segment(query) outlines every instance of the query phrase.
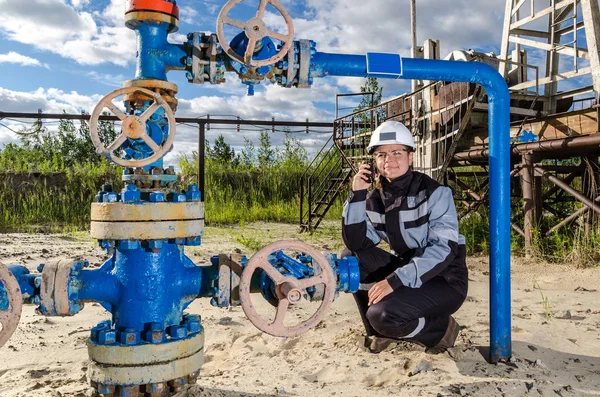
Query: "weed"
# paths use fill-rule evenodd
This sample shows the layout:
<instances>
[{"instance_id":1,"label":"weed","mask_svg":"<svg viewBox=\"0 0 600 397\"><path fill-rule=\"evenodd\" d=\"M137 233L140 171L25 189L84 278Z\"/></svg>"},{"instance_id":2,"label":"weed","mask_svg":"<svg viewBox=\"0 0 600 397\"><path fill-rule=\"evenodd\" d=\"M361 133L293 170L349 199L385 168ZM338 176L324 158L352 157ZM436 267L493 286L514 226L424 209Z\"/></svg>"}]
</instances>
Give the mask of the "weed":
<instances>
[{"instance_id":1,"label":"weed","mask_svg":"<svg viewBox=\"0 0 600 397\"><path fill-rule=\"evenodd\" d=\"M544 312L544 316L546 320L552 319L552 315L550 303L548 296L544 295L543 291L538 282L535 278L533 281L533 288L538 290L540 293L542 301L542 307Z\"/></svg>"}]
</instances>

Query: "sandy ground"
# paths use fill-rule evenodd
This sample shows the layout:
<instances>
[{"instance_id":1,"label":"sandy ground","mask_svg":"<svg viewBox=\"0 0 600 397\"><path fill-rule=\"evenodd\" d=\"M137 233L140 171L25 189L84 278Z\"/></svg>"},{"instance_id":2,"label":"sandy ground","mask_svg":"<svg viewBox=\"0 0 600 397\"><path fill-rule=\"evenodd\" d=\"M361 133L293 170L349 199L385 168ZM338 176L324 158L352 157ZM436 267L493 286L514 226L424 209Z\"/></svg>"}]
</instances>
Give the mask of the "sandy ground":
<instances>
[{"instance_id":1,"label":"sandy ground","mask_svg":"<svg viewBox=\"0 0 600 397\"><path fill-rule=\"evenodd\" d=\"M199 299L190 306L190 312L200 314L206 331L205 362L197 384L180 393L178 397L311 396L566 396L600 396L600 292L600 268L578 269L569 266L534 262L512 258L513 358L508 364L489 364L486 360L489 343L489 319L488 258L469 258L470 286L468 299L455 317L462 327L458 345L446 353L433 356L410 344L394 345L376 356L363 347L362 327L351 296L343 294L336 300L325 320L314 329L299 337L284 339L263 334L252 325L239 307L224 309L212 307L207 299ZM87 304L82 312L71 318L46 318L34 313L34 306L25 306L19 327L13 336L0 351L0 397L41 396L87 396L91 394L86 380L87 354L85 343L91 327L109 315L97 304ZM195 263L206 263L213 254L240 252L249 255L254 252L244 245L259 247L279 239L302 238L321 250L341 251L340 241L333 232L339 227L336 222L324 226L329 233L319 233L313 236L300 235L294 225L258 223L230 228L206 228L202 246L187 250ZM0 234L0 260L5 263L21 263L33 268L51 258L84 256L94 264L101 264L106 256L86 235Z\"/></svg>"}]
</instances>

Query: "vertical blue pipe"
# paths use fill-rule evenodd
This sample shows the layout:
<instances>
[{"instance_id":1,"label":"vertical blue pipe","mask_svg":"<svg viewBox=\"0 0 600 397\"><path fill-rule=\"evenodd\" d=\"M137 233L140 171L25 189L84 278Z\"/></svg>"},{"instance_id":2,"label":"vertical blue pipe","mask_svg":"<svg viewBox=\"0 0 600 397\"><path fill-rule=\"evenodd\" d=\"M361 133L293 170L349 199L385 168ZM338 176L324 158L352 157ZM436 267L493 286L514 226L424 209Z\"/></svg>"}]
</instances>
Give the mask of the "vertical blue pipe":
<instances>
[{"instance_id":1,"label":"vertical blue pipe","mask_svg":"<svg viewBox=\"0 0 600 397\"><path fill-rule=\"evenodd\" d=\"M482 63L402 58L395 54L370 54L366 57L362 56L320 53L315 53L312 68L313 77L329 76L347 76L433 80L474 83L483 86L488 94L489 104L488 123L489 127L490 207L490 361L495 362L509 359L511 355L511 308L510 285L510 191L509 108L510 98L506 82L496 70ZM370 59L372 67L368 67Z\"/></svg>"},{"instance_id":2,"label":"vertical blue pipe","mask_svg":"<svg viewBox=\"0 0 600 397\"><path fill-rule=\"evenodd\" d=\"M402 78L476 83L484 87L488 96L489 106L488 120L489 130L490 200L490 361L495 362L509 359L511 355L511 305L510 282L510 157L509 114L510 97L507 84L500 74L490 66L482 63L417 59L402 59Z\"/></svg>"},{"instance_id":3,"label":"vertical blue pipe","mask_svg":"<svg viewBox=\"0 0 600 397\"><path fill-rule=\"evenodd\" d=\"M136 25L135 29L137 37L137 50L136 79L150 79L167 80L166 73L169 69L184 69L186 60L187 54L182 45L178 45L172 44L167 41L168 29L169 25L166 23L158 23L147 21L143 21Z\"/></svg>"}]
</instances>

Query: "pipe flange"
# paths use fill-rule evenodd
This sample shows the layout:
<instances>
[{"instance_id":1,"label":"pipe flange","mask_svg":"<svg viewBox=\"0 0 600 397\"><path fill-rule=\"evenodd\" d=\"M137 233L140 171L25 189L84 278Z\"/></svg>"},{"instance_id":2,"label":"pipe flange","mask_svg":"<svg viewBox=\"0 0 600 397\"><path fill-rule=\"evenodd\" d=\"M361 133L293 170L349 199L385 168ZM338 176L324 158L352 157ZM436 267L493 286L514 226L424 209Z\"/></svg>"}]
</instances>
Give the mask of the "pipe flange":
<instances>
[{"instance_id":1,"label":"pipe flange","mask_svg":"<svg viewBox=\"0 0 600 397\"><path fill-rule=\"evenodd\" d=\"M2 347L9 339L17 328L20 319L22 308L22 296L18 281L6 266L0 262L0 287L3 291L0 294L0 302L2 302L0 309L0 323L1 327L0 334L0 347Z\"/></svg>"},{"instance_id":2,"label":"pipe flange","mask_svg":"<svg viewBox=\"0 0 600 397\"><path fill-rule=\"evenodd\" d=\"M156 240L186 238L200 236L203 234L204 226L204 219L197 220L163 221L145 221L123 222L105 222L91 221L90 234L92 238L100 240Z\"/></svg>"},{"instance_id":3,"label":"pipe flange","mask_svg":"<svg viewBox=\"0 0 600 397\"><path fill-rule=\"evenodd\" d=\"M134 87L145 88L153 92L159 93L163 99L167 102L172 110L176 111L178 101L175 97L178 91L177 85L167 81L154 79L150 80L137 79L135 80L130 80L123 83L123 88ZM141 91L137 91L126 95L124 95L124 101L132 102L141 101L151 101L155 98L145 94Z\"/></svg>"},{"instance_id":4,"label":"pipe flange","mask_svg":"<svg viewBox=\"0 0 600 397\"><path fill-rule=\"evenodd\" d=\"M84 304L71 305L69 297L70 293L69 289L72 271L82 270L83 262L74 261L69 259L59 259L45 264L42 273L42 282L40 292L40 310L44 315L51 316L71 316L79 312Z\"/></svg>"},{"instance_id":5,"label":"pipe flange","mask_svg":"<svg viewBox=\"0 0 600 397\"><path fill-rule=\"evenodd\" d=\"M153 364L133 365L114 365L100 364L90 359L87 375L90 382L94 382L99 384L116 386L123 385L139 385L154 384L168 381L173 379L184 378L189 374L198 372L203 365L204 353L203 344L198 351L186 357L166 362L161 362Z\"/></svg>"},{"instance_id":6,"label":"pipe flange","mask_svg":"<svg viewBox=\"0 0 600 397\"><path fill-rule=\"evenodd\" d=\"M153 79L143 80L145 79L137 79L133 80L128 80L123 83L123 87L139 87L146 88L152 90L156 88L166 91L170 95L174 96L178 91L178 86L171 82L163 80Z\"/></svg>"},{"instance_id":7,"label":"pipe flange","mask_svg":"<svg viewBox=\"0 0 600 397\"><path fill-rule=\"evenodd\" d=\"M204 202L181 202L177 203L169 202L152 202L141 204L120 203L115 203L92 203L91 208L91 220L94 222L125 222L154 221L191 220L200 220L204 219Z\"/></svg>"},{"instance_id":8,"label":"pipe flange","mask_svg":"<svg viewBox=\"0 0 600 397\"><path fill-rule=\"evenodd\" d=\"M158 363L170 362L190 356L196 353L204 347L204 333L202 327L199 332L188 338L177 340L171 340L158 344L145 344L129 346L119 345L104 345L96 343L88 339L87 344L89 358L97 364L117 366L123 366L152 365Z\"/></svg>"},{"instance_id":9,"label":"pipe flange","mask_svg":"<svg viewBox=\"0 0 600 397\"><path fill-rule=\"evenodd\" d=\"M173 33L178 31L179 27L179 19L172 15L162 14L164 13L153 11L133 11L126 13L124 18L126 26L134 31L138 25L143 22L148 21L160 23L168 23L169 25L167 29L168 33Z\"/></svg>"},{"instance_id":10,"label":"pipe flange","mask_svg":"<svg viewBox=\"0 0 600 397\"><path fill-rule=\"evenodd\" d=\"M172 2L164 0L128 0L126 14L137 11L153 11L161 13L172 16L179 19L179 10L175 2Z\"/></svg>"}]
</instances>

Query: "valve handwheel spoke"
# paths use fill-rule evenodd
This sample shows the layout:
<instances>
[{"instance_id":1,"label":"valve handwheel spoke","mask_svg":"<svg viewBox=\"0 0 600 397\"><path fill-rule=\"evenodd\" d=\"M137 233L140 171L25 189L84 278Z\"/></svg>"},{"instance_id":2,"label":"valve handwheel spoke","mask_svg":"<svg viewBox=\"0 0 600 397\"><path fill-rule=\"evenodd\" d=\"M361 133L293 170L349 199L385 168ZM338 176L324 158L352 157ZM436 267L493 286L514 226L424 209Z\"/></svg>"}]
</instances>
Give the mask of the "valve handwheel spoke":
<instances>
[{"instance_id":1,"label":"valve handwheel spoke","mask_svg":"<svg viewBox=\"0 0 600 397\"><path fill-rule=\"evenodd\" d=\"M277 307L275 319L273 320L272 324L282 327L284 326L284 321L286 313L287 315L287 310L289 306L290 301L286 298L280 300L278 305Z\"/></svg>"},{"instance_id":2,"label":"valve handwheel spoke","mask_svg":"<svg viewBox=\"0 0 600 397\"><path fill-rule=\"evenodd\" d=\"M265 14L266 7L269 2L269 0L260 0L259 6L257 11L256 16L257 18L262 19L264 16L264 12Z\"/></svg>"},{"instance_id":3,"label":"valve handwheel spoke","mask_svg":"<svg viewBox=\"0 0 600 397\"><path fill-rule=\"evenodd\" d=\"M128 116L124 113L116 106L110 101L106 101L108 102L105 102L105 106L120 120L122 121Z\"/></svg>"},{"instance_id":4,"label":"valve handwheel spoke","mask_svg":"<svg viewBox=\"0 0 600 397\"><path fill-rule=\"evenodd\" d=\"M155 95L155 98L156 101L143 112L139 117L140 122L146 123L145 122L162 106L160 105Z\"/></svg>"},{"instance_id":5,"label":"valve handwheel spoke","mask_svg":"<svg viewBox=\"0 0 600 397\"><path fill-rule=\"evenodd\" d=\"M272 279L275 284L279 284L283 282L285 278L277 269L266 260L264 260L260 265L259 267Z\"/></svg>"},{"instance_id":6,"label":"valve handwheel spoke","mask_svg":"<svg viewBox=\"0 0 600 397\"><path fill-rule=\"evenodd\" d=\"M114 140L106 149L110 152L112 152L116 150L127 140L127 136L125 135L121 135Z\"/></svg>"},{"instance_id":7,"label":"valve handwheel spoke","mask_svg":"<svg viewBox=\"0 0 600 397\"><path fill-rule=\"evenodd\" d=\"M238 20L233 19L226 16L223 19L223 23L226 24L236 27L243 30L245 26L245 22Z\"/></svg>"},{"instance_id":8,"label":"valve handwheel spoke","mask_svg":"<svg viewBox=\"0 0 600 397\"><path fill-rule=\"evenodd\" d=\"M175 134L175 118L171 108L159 93L140 87L127 87L113 91L100 100L92 113L90 120L90 135L98 153L108 156L117 164L127 167L141 167L152 163L160 159L171 149ZM98 122L100 115L104 108L108 109L122 121L121 134L109 145L105 147L98 134ZM130 160L117 157L115 153L128 138L143 140L153 152L151 156L138 160ZM140 116L128 115L122 112L112 101L117 97L141 95L146 98L152 98L153 102L144 110ZM146 125L151 116L160 108L164 110L168 125L168 132L166 140L160 146L148 135Z\"/></svg>"},{"instance_id":9,"label":"valve handwheel spoke","mask_svg":"<svg viewBox=\"0 0 600 397\"><path fill-rule=\"evenodd\" d=\"M8 302L8 307L4 309L0 309L0 324L2 328L0 331L0 347L2 347L9 339L16 329L21 315L22 305L22 298L20 288L17 280L4 264L0 263L0 286L6 295Z\"/></svg>"},{"instance_id":10,"label":"valve handwheel spoke","mask_svg":"<svg viewBox=\"0 0 600 397\"><path fill-rule=\"evenodd\" d=\"M336 280L332 269L324 255L310 246L301 241L293 240L283 240L268 245L254 254L245 266L241 276L239 289L241 305L246 315L255 326L262 331L275 336L290 337L300 335L315 326L326 314L334 298L336 287ZM257 311L250 298L250 285L254 272L260 269L268 275L275 284L275 289L278 300L275 317L272 322L266 321ZM268 262L268 255L281 250L286 250L305 253L311 256L314 269L320 272L316 275L305 279L298 279L288 274L284 275L276 268ZM285 326L284 321L288 309L291 304L298 303L302 298L303 290L314 285L323 285L325 290L321 304L314 314L307 320L293 326Z\"/></svg>"},{"instance_id":11,"label":"valve handwheel spoke","mask_svg":"<svg viewBox=\"0 0 600 397\"><path fill-rule=\"evenodd\" d=\"M296 282L297 288L301 289L305 289L314 286L324 283L324 279L323 276L319 275L320 276L315 276L307 279L303 279L299 280Z\"/></svg>"},{"instance_id":12,"label":"valve handwheel spoke","mask_svg":"<svg viewBox=\"0 0 600 397\"><path fill-rule=\"evenodd\" d=\"M217 34L219 42L224 52L233 59L253 67L259 67L273 64L280 60L286 55L293 44L294 30L292 19L286 9L276 0L260 0L256 16L245 22L231 18L227 15L232 8L245 0L230 0L222 8L217 19ZM243 58L235 52L229 45L229 41L224 33L224 25L230 25L243 30L248 38L248 44ZM257 41L265 37L269 37L274 38L283 42L277 54L267 59L259 60L253 58L255 48ZM277 33L267 28L263 19L268 3L277 9L286 22L287 34Z\"/></svg>"}]
</instances>

